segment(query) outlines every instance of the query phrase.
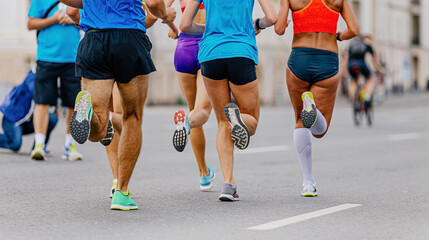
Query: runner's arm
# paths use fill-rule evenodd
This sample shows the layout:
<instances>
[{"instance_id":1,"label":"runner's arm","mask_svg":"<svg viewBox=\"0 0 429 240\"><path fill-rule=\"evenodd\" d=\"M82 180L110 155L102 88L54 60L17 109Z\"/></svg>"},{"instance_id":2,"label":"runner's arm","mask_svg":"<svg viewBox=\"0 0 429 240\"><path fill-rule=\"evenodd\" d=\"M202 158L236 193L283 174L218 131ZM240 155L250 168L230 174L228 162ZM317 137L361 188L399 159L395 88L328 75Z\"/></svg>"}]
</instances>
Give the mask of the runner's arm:
<instances>
[{"instance_id":1,"label":"runner's arm","mask_svg":"<svg viewBox=\"0 0 429 240\"><path fill-rule=\"evenodd\" d=\"M289 8L290 8L289 4L289 0L281 0L280 3L280 8L278 14L278 21L275 25L275 31L278 35L282 35L284 34L287 27L290 22L290 20L288 20Z\"/></svg>"},{"instance_id":2,"label":"runner's arm","mask_svg":"<svg viewBox=\"0 0 429 240\"><path fill-rule=\"evenodd\" d=\"M27 26L28 30L40 30L48 27L59 22L59 20L60 12L58 11L54 13L54 15L48 18L37 18L29 17L28 19Z\"/></svg>"},{"instance_id":3,"label":"runner's arm","mask_svg":"<svg viewBox=\"0 0 429 240\"><path fill-rule=\"evenodd\" d=\"M82 0L58 0L61 2L69 6L81 9L83 9L83 5Z\"/></svg>"},{"instance_id":4,"label":"runner's arm","mask_svg":"<svg viewBox=\"0 0 429 240\"><path fill-rule=\"evenodd\" d=\"M151 27L155 24L158 19L158 18L151 13L148 9L145 2L143 0L143 7L142 5L144 12L145 10L146 15L145 22L145 28L147 29Z\"/></svg>"},{"instance_id":5,"label":"runner's arm","mask_svg":"<svg viewBox=\"0 0 429 240\"><path fill-rule=\"evenodd\" d=\"M161 19L165 22L167 23L169 22L173 22L176 16L176 12L173 7L172 9L171 7L167 8L166 7L164 0L146 0L146 5L151 13L155 16Z\"/></svg>"},{"instance_id":6,"label":"runner's arm","mask_svg":"<svg viewBox=\"0 0 429 240\"><path fill-rule=\"evenodd\" d=\"M192 21L197 13L201 3L200 1L192 0L188 2L186 7L179 27L181 31L186 33L195 35L199 34L203 34L205 30L205 24L198 24Z\"/></svg>"},{"instance_id":7,"label":"runner's arm","mask_svg":"<svg viewBox=\"0 0 429 240\"><path fill-rule=\"evenodd\" d=\"M77 24L79 24L81 15L80 14L79 9L77 8L72 7L68 6L67 7L66 12L69 17Z\"/></svg>"},{"instance_id":8,"label":"runner's arm","mask_svg":"<svg viewBox=\"0 0 429 240\"><path fill-rule=\"evenodd\" d=\"M372 56L372 59L374 66L379 73L384 73L384 69L379 60L378 59L378 58L375 52L372 47L373 46L369 46L371 47L371 52L370 52Z\"/></svg>"},{"instance_id":9,"label":"runner's arm","mask_svg":"<svg viewBox=\"0 0 429 240\"><path fill-rule=\"evenodd\" d=\"M271 0L258 0L261 7L265 15L263 19L262 17L259 21L259 27L262 29L264 29L273 25L277 23L278 19L276 11L273 5Z\"/></svg>"},{"instance_id":10,"label":"runner's arm","mask_svg":"<svg viewBox=\"0 0 429 240\"><path fill-rule=\"evenodd\" d=\"M343 6L341 11L341 15L342 17L345 21L347 25L347 29L343 31L338 32L338 39L341 40L347 40L352 38L358 35L359 33L359 26L356 17L350 4L348 0L344 0L343 2Z\"/></svg>"}]
</instances>

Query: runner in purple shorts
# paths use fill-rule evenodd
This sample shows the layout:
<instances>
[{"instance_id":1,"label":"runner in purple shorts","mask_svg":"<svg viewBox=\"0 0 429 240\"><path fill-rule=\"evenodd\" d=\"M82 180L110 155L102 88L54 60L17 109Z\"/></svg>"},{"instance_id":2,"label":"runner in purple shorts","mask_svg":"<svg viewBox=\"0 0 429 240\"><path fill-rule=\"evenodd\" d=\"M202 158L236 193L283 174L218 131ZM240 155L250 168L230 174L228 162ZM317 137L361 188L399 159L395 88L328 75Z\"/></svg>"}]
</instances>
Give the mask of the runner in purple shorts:
<instances>
[{"instance_id":1,"label":"runner in purple shorts","mask_svg":"<svg viewBox=\"0 0 429 240\"><path fill-rule=\"evenodd\" d=\"M182 152L185 147L189 137L191 142L195 157L198 163L200 179L200 190L205 191L212 189L212 182L215 178L215 174L212 168L207 167L205 159L205 146L206 144L204 132L202 126L208 119L210 115L212 107L209 99L200 72L200 64L197 57L199 49L198 45L203 35L192 35L181 32L179 36L176 26L170 27L169 38L178 39L175 55L174 62L182 92L186 99L189 109L189 115L182 110L177 111L174 116L174 121L176 125L176 129L173 136L173 145L177 151ZM202 4L195 17L194 22L201 24L205 24L205 20L206 12ZM180 0L182 12L184 12L188 0ZM171 6L174 0L166 0L167 6Z\"/></svg>"}]
</instances>

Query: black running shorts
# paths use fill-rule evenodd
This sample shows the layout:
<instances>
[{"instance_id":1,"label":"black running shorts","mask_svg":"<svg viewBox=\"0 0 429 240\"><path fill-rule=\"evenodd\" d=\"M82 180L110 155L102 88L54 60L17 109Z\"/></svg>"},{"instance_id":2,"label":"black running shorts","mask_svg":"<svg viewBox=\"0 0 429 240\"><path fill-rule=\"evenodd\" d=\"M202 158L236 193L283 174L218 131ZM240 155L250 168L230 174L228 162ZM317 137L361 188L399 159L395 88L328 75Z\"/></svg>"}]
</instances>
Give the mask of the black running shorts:
<instances>
[{"instance_id":1,"label":"black running shorts","mask_svg":"<svg viewBox=\"0 0 429 240\"><path fill-rule=\"evenodd\" d=\"M133 78L139 75L146 75L156 70L150 54L152 46L150 41L146 34L141 30L129 29L107 29L105 30L91 29L86 32L85 36L79 45L76 62L76 76L94 80L116 79L114 80L121 83L128 83Z\"/></svg>"},{"instance_id":2,"label":"black running shorts","mask_svg":"<svg viewBox=\"0 0 429 240\"><path fill-rule=\"evenodd\" d=\"M34 99L36 104L57 106L58 97L60 97L62 101L62 105L66 107L74 108L76 96L81 89L81 82L79 77L75 77L75 63L57 63L42 61L37 61L36 76L34 84ZM60 87L58 84L58 77L60 80Z\"/></svg>"},{"instance_id":3,"label":"black running shorts","mask_svg":"<svg viewBox=\"0 0 429 240\"><path fill-rule=\"evenodd\" d=\"M228 79L232 83L236 85L244 85L251 82L255 81L257 79L255 65L254 61L248 58L238 57L234 57L236 58L217 59L201 63L202 76L215 80Z\"/></svg>"}]
</instances>

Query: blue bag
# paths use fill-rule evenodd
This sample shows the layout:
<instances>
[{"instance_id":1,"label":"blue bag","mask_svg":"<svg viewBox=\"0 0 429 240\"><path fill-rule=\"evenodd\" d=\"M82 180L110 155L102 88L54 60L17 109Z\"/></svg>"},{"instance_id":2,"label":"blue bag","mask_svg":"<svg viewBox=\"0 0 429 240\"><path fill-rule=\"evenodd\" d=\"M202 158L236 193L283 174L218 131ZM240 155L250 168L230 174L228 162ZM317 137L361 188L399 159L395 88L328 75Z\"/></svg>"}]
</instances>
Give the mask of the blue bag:
<instances>
[{"instance_id":1,"label":"blue bag","mask_svg":"<svg viewBox=\"0 0 429 240\"><path fill-rule=\"evenodd\" d=\"M30 118L34 110L35 105L33 100L34 94L34 89L35 73L30 70L27 76L24 81L20 84L14 87L6 96L3 102L0 106L0 109L3 113L5 118L16 125L19 125L24 122L29 118Z\"/></svg>"}]
</instances>

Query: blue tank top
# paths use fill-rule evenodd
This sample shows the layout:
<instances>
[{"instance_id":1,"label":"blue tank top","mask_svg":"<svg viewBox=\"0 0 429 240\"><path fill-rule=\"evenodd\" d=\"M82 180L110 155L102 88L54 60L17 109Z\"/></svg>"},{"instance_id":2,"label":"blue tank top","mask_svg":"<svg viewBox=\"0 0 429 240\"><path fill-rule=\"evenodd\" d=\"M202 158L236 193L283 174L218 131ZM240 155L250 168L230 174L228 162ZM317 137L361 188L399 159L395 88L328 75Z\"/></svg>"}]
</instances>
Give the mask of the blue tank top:
<instances>
[{"instance_id":1,"label":"blue tank top","mask_svg":"<svg viewBox=\"0 0 429 240\"><path fill-rule=\"evenodd\" d=\"M82 30L86 31L91 28L98 29L137 29L146 32L145 23L144 25L146 15L142 7L142 0L83 0L83 4L84 10L81 17L80 25Z\"/></svg>"},{"instance_id":2,"label":"blue tank top","mask_svg":"<svg viewBox=\"0 0 429 240\"><path fill-rule=\"evenodd\" d=\"M202 39L199 44L199 51L198 58L201 63L215 59L219 59L239 57L243 57L251 59L258 65L258 50L256 44L254 27L253 26L252 14L254 5L254 0L242 0L238 2L231 0L194 0L199 2L203 2L206 10L206 22L205 31Z\"/></svg>"}]
</instances>

